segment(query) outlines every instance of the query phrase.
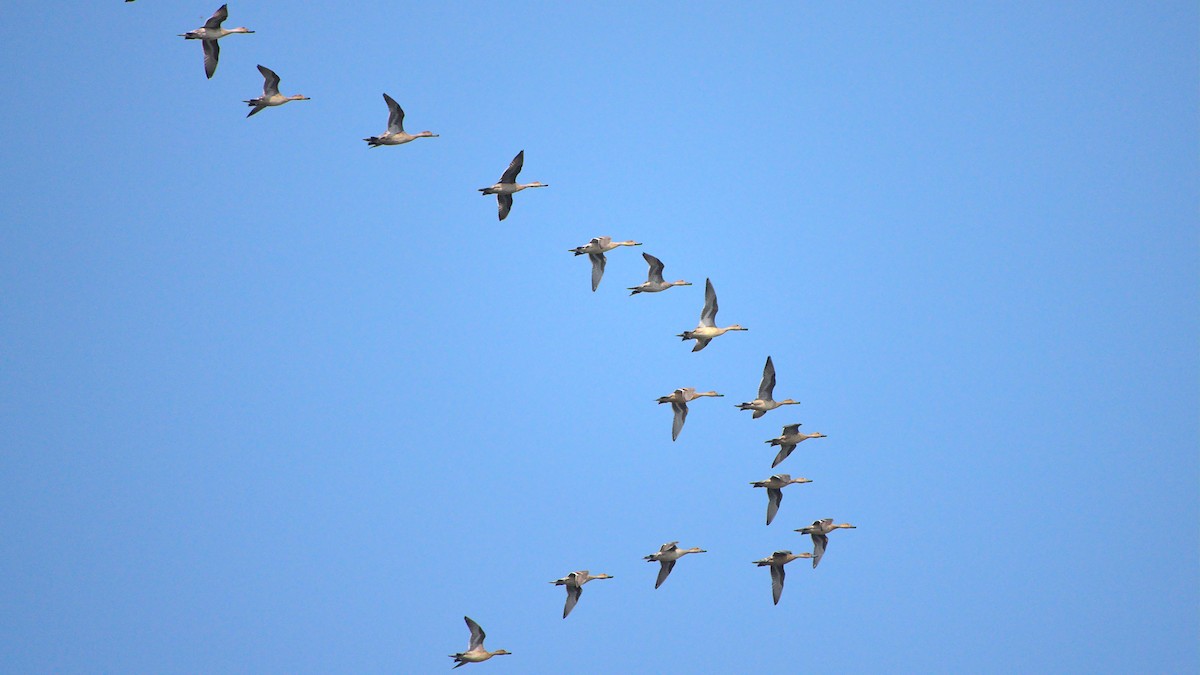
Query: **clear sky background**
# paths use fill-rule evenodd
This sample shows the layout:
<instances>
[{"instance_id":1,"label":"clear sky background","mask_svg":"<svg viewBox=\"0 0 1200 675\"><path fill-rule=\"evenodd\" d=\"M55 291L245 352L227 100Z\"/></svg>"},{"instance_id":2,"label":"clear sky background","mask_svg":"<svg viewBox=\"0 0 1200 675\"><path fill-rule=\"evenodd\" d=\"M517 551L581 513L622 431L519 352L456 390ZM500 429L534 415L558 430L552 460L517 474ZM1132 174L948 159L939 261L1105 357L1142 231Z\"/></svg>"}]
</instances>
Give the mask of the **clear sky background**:
<instances>
[{"instance_id":1,"label":"clear sky background","mask_svg":"<svg viewBox=\"0 0 1200 675\"><path fill-rule=\"evenodd\" d=\"M1194 672L1200 668L1200 281L1197 5L1193 2L943 3L667 3L318 3L233 1L228 23L258 32L224 39L216 77L205 80L199 44L176 36L204 23L217 1L8 3L0 73L0 445L0 670L7 672L441 672L467 643L466 614L488 630L488 647L515 652L468 670L493 673L824 672ZM825 516L859 525L835 534L819 569L793 562L781 604L771 605L769 574L749 563L778 549L811 550L795 529ZM767 440L793 421L829 437L804 443L780 468L815 482L788 488L777 521L764 527L765 495L747 484L772 474ZM706 276L718 289L721 322L746 325L695 355L674 335L697 324ZM524 148L524 179L552 186L516 195L511 217L498 224L494 198L478 196ZM732 405L754 397L767 354L778 367L777 395L803 401L755 421ZM646 244L613 252L599 292L589 292L589 263L566 252L599 234ZM370 151L361 139L386 129L385 91L406 108L406 129L442 136ZM726 398L697 400L678 442L670 442L671 412L653 400L682 385L720 391ZM278 71L283 91L312 97L243 119L262 86L258 63ZM632 298L622 289L645 280L642 249L664 259L667 276L697 285ZM660 590L645 556L670 539L710 551L683 559ZM616 576L589 584L571 617L560 619L565 592L545 583L580 568Z\"/></svg>"}]
</instances>

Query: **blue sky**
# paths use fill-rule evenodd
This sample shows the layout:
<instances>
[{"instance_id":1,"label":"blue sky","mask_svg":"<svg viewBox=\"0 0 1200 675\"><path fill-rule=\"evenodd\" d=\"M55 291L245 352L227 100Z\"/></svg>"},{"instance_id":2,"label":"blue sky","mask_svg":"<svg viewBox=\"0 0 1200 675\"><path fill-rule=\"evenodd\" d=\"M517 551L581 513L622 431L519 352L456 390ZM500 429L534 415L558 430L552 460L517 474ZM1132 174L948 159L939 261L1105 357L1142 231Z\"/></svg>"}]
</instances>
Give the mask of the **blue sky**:
<instances>
[{"instance_id":1,"label":"blue sky","mask_svg":"<svg viewBox=\"0 0 1200 675\"><path fill-rule=\"evenodd\" d=\"M7 149L0 156L0 630L0 670L7 672L439 672L466 643L465 613L512 655L469 668L497 673L753 672L818 665L829 672L1193 672L1200 666L1200 504L1198 302L1197 8L1194 3L931 3L916 8L878 2L733 7L726 3L351 4L232 2L228 23L258 32L224 39L216 77L205 80L199 45L176 36L203 23L218 4L111 0L7 7L0 103ZM792 530L827 516L859 527L835 533L820 569L792 563L781 604L771 606L769 576L749 561L810 543ZM829 437L805 443L779 468L815 481L788 489L775 524L762 526L766 497L747 483L771 475L768 440L793 421ZM717 286L721 322L748 326L694 355L674 334L696 325L707 277ZM478 196L524 148L523 179L552 185L516 195L511 217L498 224L494 198ZM753 398L768 353L778 369L777 395L803 401L755 421L732 405ZM600 234L645 244L613 252L600 290L590 293L588 262L566 252ZM406 108L406 128L442 136L369 151L362 139L386 129L385 91ZM696 402L678 442L670 442L670 412L652 401L682 385L726 394ZM312 97L245 119L245 100L261 93L260 63L280 73L282 92ZM645 280L644 249L695 286L629 298L623 289ZM669 539L710 551L683 559L660 590L642 557ZM616 576L589 584L571 617L560 619L564 592L545 583L580 568Z\"/></svg>"}]
</instances>

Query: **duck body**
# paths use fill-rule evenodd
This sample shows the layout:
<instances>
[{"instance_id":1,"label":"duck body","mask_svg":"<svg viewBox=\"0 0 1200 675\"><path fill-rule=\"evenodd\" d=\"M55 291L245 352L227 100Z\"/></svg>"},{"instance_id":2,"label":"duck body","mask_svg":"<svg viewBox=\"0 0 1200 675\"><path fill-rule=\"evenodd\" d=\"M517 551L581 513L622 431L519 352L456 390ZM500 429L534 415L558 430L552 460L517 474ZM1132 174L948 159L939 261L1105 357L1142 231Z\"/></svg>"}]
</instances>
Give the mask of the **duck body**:
<instances>
[{"instance_id":1,"label":"duck body","mask_svg":"<svg viewBox=\"0 0 1200 675\"><path fill-rule=\"evenodd\" d=\"M837 529L857 529L854 525L848 523L834 524L832 517L815 521L809 526L794 530L798 533L811 535L814 546L814 550L811 556L813 569L817 567L826 550L828 543L828 534Z\"/></svg>"},{"instance_id":2,"label":"duck body","mask_svg":"<svg viewBox=\"0 0 1200 675\"><path fill-rule=\"evenodd\" d=\"M644 557L646 562L657 562L661 564L659 573L656 580L655 589L659 588L669 575L676 562L685 555L695 553L704 553L708 551L695 547L681 550L677 545L678 541L664 543L658 551Z\"/></svg>"},{"instance_id":3,"label":"duck body","mask_svg":"<svg viewBox=\"0 0 1200 675\"><path fill-rule=\"evenodd\" d=\"M232 34L251 34L255 32L244 27L228 29L223 28L222 23L228 18L228 10L227 5L222 5L206 22L203 26L180 35L186 39L202 40L202 47L206 77L211 79L215 73L219 58L220 49L217 40Z\"/></svg>"},{"instance_id":4,"label":"duck body","mask_svg":"<svg viewBox=\"0 0 1200 675\"><path fill-rule=\"evenodd\" d=\"M649 267L647 281L637 286L628 288L631 292L630 296L642 293L657 293L675 286L687 286L693 284L684 280L679 280L672 282L665 281L663 277L664 265L661 260L647 253L642 253Z\"/></svg>"},{"instance_id":5,"label":"duck body","mask_svg":"<svg viewBox=\"0 0 1200 675\"><path fill-rule=\"evenodd\" d=\"M699 323L696 328L677 335L684 341L694 339L696 343L691 351L697 352L705 348L713 338L720 336L730 331L744 331L749 330L737 324L726 327L719 327L715 325L715 319L719 308L715 291L710 279L706 279L705 303L701 313Z\"/></svg>"},{"instance_id":6,"label":"duck body","mask_svg":"<svg viewBox=\"0 0 1200 675\"><path fill-rule=\"evenodd\" d=\"M768 505L766 519L766 524L770 526L778 511L782 498L782 488L792 484L800 484L813 482L806 478L793 479L790 474L776 474L764 480L751 482L751 485L756 488L766 488L768 495Z\"/></svg>"},{"instance_id":7,"label":"duck body","mask_svg":"<svg viewBox=\"0 0 1200 675\"><path fill-rule=\"evenodd\" d=\"M418 138L435 138L439 135L427 130L414 134L406 133L403 128L404 112L397 102L384 92L383 97L389 109L388 129L378 136L369 137L363 140L367 142L369 147L377 147L385 145L399 145L408 143Z\"/></svg>"},{"instance_id":8,"label":"duck body","mask_svg":"<svg viewBox=\"0 0 1200 675\"><path fill-rule=\"evenodd\" d=\"M253 108L247 116L252 116L268 107L279 106L294 100L311 100L307 97L302 95L283 96L278 90L280 78L274 71L259 64L258 69L264 78L264 87L262 96L244 102Z\"/></svg>"},{"instance_id":9,"label":"duck body","mask_svg":"<svg viewBox=\"0 0 1200 675\"><path fill-rule=\"evenodd\" d=\"M779 437L764 441L773 447L778 446L780 449L772 464L773 469L790 455L799 443L812 438L825 438L826 434L818 433L804 433L799 431L800 423L794 423L783 427L783 431Z\"/></svg>"},{"instance_id":10,"label":"duck body","mask_svg":"<svg viewBox=\"0 0 1200 675\"><path fill-rule=\"evenodd\" d=\"M589 570L579 570L559 579L549 582L557 586L566 586L567 598L562 617L566 618L577 603L582 594L582 586L589 581L599 579L609 579L614 578L609 574L590 575Z\"/></svg>"},{"instance_id":11,"label":"duck body","mask_svg":"<svg viewBox=\"0 0 1200 675\"><path fill-rule=\"evenodd\" d=\"M789 398L782 401L774 401L773 392L776 382L776 374L771 357L767 356L758 393L758 399L736 405L741 410L749 410L754 411L751 418L758 419L770 411L785 405L799 404L800 403Z\"/></svg>"},{"instance_id":12,"label":"duck body","mask_svg":"<svg viewBox=\"0 0 1200 675\"><path fill-rule=\"evenodd\" d=\"M523 167L523 149L514 158L497 183L487 187L478 189L484 196L491 195L497 195L499 220L503 221L510 213L512 205L512 195L527 188L542 187L548 187L548 185L536 181L528 184L518 184L516 179Z\"/></svg>"},{"instance_id":13,"label":"duck body","mask_svg":"<svg viewBox=\"0 0 1200 675\"><path fill-rule=\"evenodd\" d=\"M463 617L471 633L468 651L448 655L455 660L455 666L451 669L460 667L469 663L477 663L485 661L495 656L512 654L504 649L489 651L483 646L486 634L478 624L467 616Z\"/></svg>"},{"instance_id":14,"label":"duck body","mask_svg":"<svg viewBox=\"0 0 1200 675\"><path fill-rule=\"evenodd\" d=\"M777 605L781 597L786 576L784 566L792 561L803 558L812 558L812 554L807 553L795 554L788 550L775 551L771 556L752 562L759 567L770 566L772 581L772 592L773 602Z\"/></svg>"},{"instance_id":15,"label":"duck body","mask_svg":"<svg viewBox=\"0 0 1200 675\"><path fill-rule=\"evenodd\" d=\"M596 291L601 280L606 266L606 258L605 253L623 246L640 246L640 243L630 240L617 242L608 236L594 237L587 244L568 250L577 256L585 254L589 256L592 267L591 279L593 292Z\"/></svg>"},{"instance_id":16,"label":"duck body","mask_svg":"<svg viewBox=\"0 0 1200 675\"><path fill-rule=\"evenodd\" d=\"M674 390L671 394L657 399L657 404L670 403L674 414L672 429L672 441L676 440L686 420L688 413L688 402L700 397L721 397L724 396L714 391L698 392L692 386Z\"/></svg>"}]
</instances>

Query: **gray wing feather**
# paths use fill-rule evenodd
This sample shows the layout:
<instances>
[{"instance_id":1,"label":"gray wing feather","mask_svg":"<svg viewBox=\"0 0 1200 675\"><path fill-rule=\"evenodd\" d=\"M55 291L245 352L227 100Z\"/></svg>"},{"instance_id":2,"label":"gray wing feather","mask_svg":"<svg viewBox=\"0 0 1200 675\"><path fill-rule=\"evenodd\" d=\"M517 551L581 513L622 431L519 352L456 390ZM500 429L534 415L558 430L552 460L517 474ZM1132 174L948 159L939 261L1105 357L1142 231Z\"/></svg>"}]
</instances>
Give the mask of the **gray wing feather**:
<instances>
[{"instance_id":1,"label":"gray wing feather","mask_svg":"<svg viewBox=\"0 0 1200 675\"><path fill-rule=\"evenodd\" d=\"M785 571L783 565L771 565L772 591L774 604L778 604L783 590L785 575Z\"/></svg>"},{"instance_id":2,"label":"gray wing feather","mask_svg":"<svg viewBox=\"0 0 1200 675\"><path fill-rule=\"evenodd\" d=\"M507 169L503 173L498 183L515 183L518 175L522 169L523 165L523 149L514 158Z\"/></svg>"},{"instance_id":3,"label":"gray wing feather","mask_svg":"<svg viewBox=\"0 0 1200 675\"><path fill-rule=\"evenodd\" d=\"M592 273L591 277L592 291L596 291L601 280L606 266L606 256L602 253L593 253L588 255L592 263Z\"/></svg>"},{"instance_id":4,"label":"gray wing feather","mask_svg":"<svg viewBox=\"0 0 1200 675\"><path fill-rule=\"evenodd\" d=\"M790 455L791 452L795 449L796 445L792 444L781 444L780 449L773 462L772 468L774 468Z\"/></svg>"},{"instance_id":5,"label":"gray wing feather","mask_svg":"<svg viewBox=\"0 0 1200 675\"><path fill-rule=\"evenodd\" d=\"M499 193L497 196L499 220L503 221L508 216L512 206L513 200L512 195Z\"/></svg>"},{"instance_id":6,"label":"gray wing feather","mask_svg":"<svg viewBox=\"0 0 1200 675\"><path fill-rule=\"evenodd\" d=\"M227 5L222 5L204 24L204 28L214 30L220 28L222 23L227 19L228 15Z\"/></svg>"},{"instance_id":7,"label":"gray wing feather","mask_svg":"<svg viewBox=\"0 0 1200 675\"><path fill-rule=\"evenodd\" d=\"M672 408L674 412L674 416L672 428L672 441L676 440L683 426L688 414L688 409L686 403L672 402Z\"/></svg>"},{"instance_id":8,"label":"gray wing feather","mask_svg":"<svg viewBox=\"0 0 1200 675\"><path fill-rule=\"evenodd\" d=\"M812 564L814 570L818 565L820 560L826 549L828 541L828 536L824 534L819 534L815 533L811 535L814 545Z\"/></svg>"},{"instance_id":9,"label":"gray wing feather","mask_svg":"<svg viewBox=\"0 0 1200 675\"><path fill-rule=\"evenodd\" d=\"M278 88L280 81L279 76L272 70L261 65L258 65L257 68L264 77L264 97L267 97L279 94Z\"/></svg>"},{"instance_id":10,"label":"gray wing feather","mask_svg":"<svg viewBox=\"0 0 1200 675\"><path fill-rule=\"evenodd\" d=\"M565 619L569 614L577 603L582 593L582 587L575 585L566 585L567 595L567 599L564 607L563 618Z\"/></svg>"},{"instance_id":11,"label":"gray wing feather","mask_svg":"<svg viewBox=\"0 0 1200 675\"><path fill-rule=\"evenodd\" d=\"M776 382L776 378L775 369L770 356L768 355L764 368L759 390L758 398L765 401L772 400L773 392Z\"/></svg>"},{"instance_id":12,"label":"gray wing feather","mask_svg":"<svg viewBox=\"0 0 1200 675\"><path fill-rule=\"evenodd\" d=\"M647 253L643 253L643 257L649 265L648 280L652 282L660 283L664 283L663 274L664 264L657 258Z\"/></svg>"},{"instance_id":13,"label":"gray wing feather","mask_svg":"<svg viewBox=\"0 0 1200 675\"><path fill-rule=\"evenodd\" d=\"M383 96L389 109L388 127L387 132L391 134L402 133L403 129L404 112L397 102L384 92Z\"/></svg>"},{"instance_id":14,"label":"gray wing feather","mask_svg":"<svg viewBox=\"0 0 1200 675\"><path fill-rule=\"evenodd\" d=\"M700 318L700 324L711 327L715 326L715 321L718 309L717 298L710 279L706 279L705 303Z\"/></svg>"},{"instance_id":15,"label":"gray wing feather","mask_svg":"<svg viewBox=\"0 0 1200 675\"><path fill-rule=\"evenodd\" d=\"M486 635L480 626L474 621L468 617L463 617L471 633L468 651L473 650L483 645Z\"/></svg>"},{"instance_id":16,"label":"gray wing feather","mask_svg":"<svg viewBox=\"0 0 1200 675\"><path fill-rule=\"evenodd\" d=\"M768 499L767 516L766 524L770 525L776 515L782 499L782 490L777 488L767 488Z\"/></svg>"},{"instance_id":17,"label":"gray wing feather","mask_svg":"<svg viewBox=\"0 0 1200 675\"><path fill-rule=\"evenodd\" d=\"M660 561L661 565L656 581L655 588L659 588L669 575L674 566L676 561Z\"/></svg>"},{"instance_id":18,"label":"gray wing feather","mask_svg":"<svg viewBox=\"0 0 1200 675\"><path fill-rule=\"evenodd\" d=\"M212 78L217 67L219 56L219 44L217 40L201 40L202 46L205 71L207 77Z\"/></svg>"}]
</instances>

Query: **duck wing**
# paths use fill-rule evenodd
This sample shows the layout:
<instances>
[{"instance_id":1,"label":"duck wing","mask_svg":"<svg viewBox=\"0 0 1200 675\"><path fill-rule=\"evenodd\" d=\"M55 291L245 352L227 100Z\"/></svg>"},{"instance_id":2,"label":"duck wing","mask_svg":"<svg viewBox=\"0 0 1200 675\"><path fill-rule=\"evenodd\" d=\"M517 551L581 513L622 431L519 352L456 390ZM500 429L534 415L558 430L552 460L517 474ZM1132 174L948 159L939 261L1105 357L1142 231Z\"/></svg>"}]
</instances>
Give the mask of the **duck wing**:
<instances>
[{"instance_id":1,"label":"duck wing","mask_svg":"<svg viewBox=\"0 0 1200 675\"><path fill-rule=\"evenodd\" d=\"M773 392L776 382L776 375L772 360L770 356L768 356L765 364L758 394L758 398L764 401L768 401L773 400Z\"/></svg>"},{"instance_id":2,"label":"duck wing","mask_svg":"<svg viewBox=\"0 0 1200 675\"><path fill-rule=\"evenodd\" d=\"M385 92L383 96L388 107L389 111L387 133L392 134L403 133L403 122L405 114L400 105Z\"/></svg>"},{"instance_id":3,"label":"duck wing","mask_svg":"<svg viewBox=\"0 0 1200 675\"><path fill-rule=\"evenodd\" d=\"M700 325L711 327L715 327L715 321L718 310L717 297L710 279L706 279L705 303L700 316Z\"/></svg>"},{"instance_id":4,"label":"duck wing","mask_svg":"<svg viewBox=\"0 0 1200 675\"><path fill-rule=\"evenodd\" d=\"M204 23L204 28L210 30L216 30L221 28L221 24L227 19L228 15L227 5L223 5Z\"/></svg>"},{"instance_id":5,"label":"duck wing","mask_svg":"<svg viewBox=\"0 0 1200 675\"><path fill-rule=\"evenodd\" d=\"M648 281L659 284L664 283L663 273L664 265L659 259L647 253L642 254L649 266L648 277Z\"/></svg>"},{"instance_id":6,"label":"duck wing","mask_svg":"<svg viewBox=\"0 0 1200 675\"><path fill-rule=\"evenodd\" d=\"M592 263L592 273L591 277L592 291L596 291L601 280L606 266L606 256L602 253L588 253L589 257Z\"/></svg>"},{"instance_id":7,"label":"duck wing","mask_svg":"<svg viewBox=\"0 0 1200 675\"><path fill-rule=\"evenodd\" d=\"M274 71L259 64L257 68L264 77L264 97L271 97L279 94L279 88L280 78Z\"/></svg>"},{"instance_id":8,"label":"duck wing","mask_svg":"<svg viewBox=\"0 0 1200 675\"><path fill-rule=\"evenodd\" d=\"M214 39L210 40L201 40L206 77L210 79L213 77L218 63L220 49L218 41Z\"/></svg>"},{"instance_id":9,"label":"duck wing","mask_svg":"<svg viewBox=\"0 0 1200 675\"><path fill-rule=\"evenodd\" d=\"M482 628L473 620L468 617L464 616L464 619L471 633L470 638L468 652L483 646L486 635Z\"/></svg>"},{"instance_id":10,"label":"duck wing","mask_svg":"<svg viewBox=\"0 0 1200 675\"><path fill-rule=\"evenodd\" d=\"M568 584L566 587L567 593L567 597L563 613L563 618L565 619L576 605L581 595L582 591L581 586Z\"/></svg>"},{"instance_id":11,"label":"duck wing","mask_svg":"<svg viewBox=\"0 0 1200 675\"><path fill-rule=\"evenodd\" d=\"M674 412L674 416L672 428L672 441L676 440L686 420L688 413L688 408L686 403L673 401L671 405Z\"/></svg>"},{"instance_id":12,"label":"duck wing","mask_svg":"<svg viewBox=\"0 0 1200 675\"><path fill-rule=\"evenodd\" d=\"M674 566L676 561L660 561L661 565L656 581L655 588L659 588L669 575Z\"/></svg>"},{"instance_id":13,"label":"duck wing","mask_svg":"<svg viewBox=\"0 0 1200 675\"><path fill-rule=\"evenodd\" d=\"M523 167L523 149L514 158L507 169L503 173L498 183L515 183L518 175Z\"/></svg>"},{"instance_id":14,"label":"duck wing","mask_svg":"<svg viewBox=\"0 0 1200 675\"><path fill-rule=\"evenodd\" d=\"M789 456L796 446L795 444L781 444L780 450L773 461L772 468L774 468L785 459Z\"/></svg>"}]
</instances>

